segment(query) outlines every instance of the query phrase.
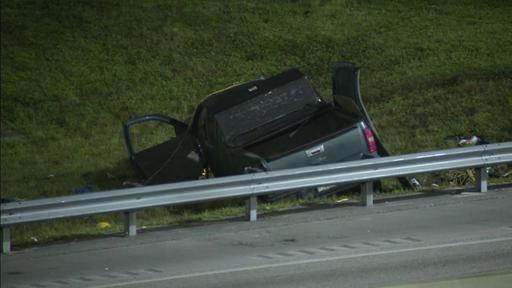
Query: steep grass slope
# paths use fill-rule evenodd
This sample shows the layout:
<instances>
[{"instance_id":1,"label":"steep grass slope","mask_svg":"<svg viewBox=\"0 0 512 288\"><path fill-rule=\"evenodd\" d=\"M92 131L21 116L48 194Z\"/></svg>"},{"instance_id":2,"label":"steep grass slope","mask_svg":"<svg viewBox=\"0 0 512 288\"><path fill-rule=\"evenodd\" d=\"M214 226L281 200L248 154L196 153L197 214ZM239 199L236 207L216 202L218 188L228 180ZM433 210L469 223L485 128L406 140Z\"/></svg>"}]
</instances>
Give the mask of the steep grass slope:
<instances>
[{"instance_id":1,"label":"steep grass slope","mask_svg":"<svg viewBox=\"0 0 512 288\"><path fill-rule=\"evenodd\" d=\"M30 1L1 1L1 196L26 199L70 194L76 188L90 183L96 191L118 187L131 176L121 136L120 123L133 116L148 113L163 113L185 119L190 116L196 103L208 94L231 84L273 74L294 66L304 71L325 97L330 98L330 66L338 60L352 61L361 67L363 97L385 143L393 153L414 152L446 147L442 139L448 135L475 134L493 141L511 141L512 136L512 5L506 1L385 1L207 1L157 1ZM166 138L169 132L157 128L144 130L143 146Z\"/></svg>"}]
</instances>

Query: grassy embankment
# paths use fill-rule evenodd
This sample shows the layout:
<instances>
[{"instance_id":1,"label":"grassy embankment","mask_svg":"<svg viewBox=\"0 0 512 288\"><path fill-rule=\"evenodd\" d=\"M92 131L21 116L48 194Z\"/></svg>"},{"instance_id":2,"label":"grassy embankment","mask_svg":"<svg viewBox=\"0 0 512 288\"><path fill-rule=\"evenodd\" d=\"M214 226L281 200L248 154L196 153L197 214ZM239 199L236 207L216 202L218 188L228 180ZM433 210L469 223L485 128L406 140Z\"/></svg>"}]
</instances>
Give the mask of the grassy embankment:
<instances>
[{"instance_id":1,"label":"grassy embankment","mask_svg":"<svg viewBox=\"0 0 512 288\"><path fill-rule=\"evenodd\" d=\"M91 183L96 191L122 187L122 181L133 180L121 136L120 123L128 118L145 113L162 113L184 119L190 116L195 104L208 94L233 83L271 75L287 68L298 67L309 76L314 84L325 97L330 98L330 65L339 60L355 61L362 69L362 93L370 113L387 147L394 153L415 152L447 147L443 140L445 136L476 134L492 141L510 141L512 137L512 24L512 7L505 1L435 1L429 4L411 1L279 1L279 5L271 1L68 1L1 1L1 193L4 198L30 199L72 194L74 188ZM60 221L13 227L14 244L28 244L34 236L41 242L63 238L120 231L122 224L120 215L103 215L82 219ZM226 208L205 205L198 207L155 209L138 214L142 225L174 223L181 221L241 214L243 210L239 205ZM167 138L169 132L156 127L138 131L140 148ZM97 221L107 221L114 225L109 230L96 229ZM397 186L390 183L388 191Z\"/></svg>"}]
</instances>

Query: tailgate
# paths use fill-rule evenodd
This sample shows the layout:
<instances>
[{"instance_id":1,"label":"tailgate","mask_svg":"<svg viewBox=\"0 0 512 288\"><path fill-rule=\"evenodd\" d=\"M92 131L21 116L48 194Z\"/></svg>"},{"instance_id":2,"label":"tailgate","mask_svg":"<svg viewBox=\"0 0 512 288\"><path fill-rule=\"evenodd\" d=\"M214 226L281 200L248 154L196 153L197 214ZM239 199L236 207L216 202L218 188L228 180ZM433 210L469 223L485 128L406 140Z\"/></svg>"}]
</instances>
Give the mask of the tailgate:
<instances>
[{"instance_id":1,"label":"tailgate","mask_svg":"<svg viewBox=\"0 0 512 288\"><path fill-rule=\"evenodd\" d=\"M276 170L314 165L326 164L347 161L358 160L364 157L368 150L362 130L362 124L359 123L345 130L336 136L325 141L287 155L267 162L266 168L269 170Z\"/></svg>"}]
</instances>

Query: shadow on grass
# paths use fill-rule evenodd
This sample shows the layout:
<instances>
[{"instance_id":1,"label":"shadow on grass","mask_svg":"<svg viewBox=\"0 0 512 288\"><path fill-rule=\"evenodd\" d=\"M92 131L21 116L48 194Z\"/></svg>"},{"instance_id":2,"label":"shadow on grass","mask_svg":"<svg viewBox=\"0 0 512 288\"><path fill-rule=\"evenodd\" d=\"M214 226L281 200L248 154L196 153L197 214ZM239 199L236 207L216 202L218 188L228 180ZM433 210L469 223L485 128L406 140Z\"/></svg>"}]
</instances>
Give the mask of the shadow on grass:
<instances>
[{"instance_id":1,"label":"shadow on grass","mask_svg":"<svg viewBox=\"0 0 512 288\"><path fill-rule=\"evenodd\" d=\"M95 190L102 191L126 188L130 188L134 187L133 183L139 183L143 180L135 174L131 165L128 159L124 159L117 162L113 167L87 172L81 175L85 182L93 186Z\"/></svg>"}]
</instances>

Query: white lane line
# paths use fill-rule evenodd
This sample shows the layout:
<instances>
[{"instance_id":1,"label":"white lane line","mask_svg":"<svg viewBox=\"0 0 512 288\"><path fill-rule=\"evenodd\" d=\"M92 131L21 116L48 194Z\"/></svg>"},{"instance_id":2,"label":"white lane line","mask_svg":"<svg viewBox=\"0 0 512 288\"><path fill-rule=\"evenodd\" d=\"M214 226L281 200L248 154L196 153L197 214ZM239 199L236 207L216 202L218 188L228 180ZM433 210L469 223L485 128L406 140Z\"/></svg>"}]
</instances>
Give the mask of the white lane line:
<instances>
[{"instance_id":1,"label":"white lane line","mask_svg":"<svg viewBox=\"0 0 512 288\"><path fill-rule=\"evenodd\" d=\"M137 285L163 281L183 279L231 273L238 272L243 272L257 270L306 264L318 263L363 257L386 255L390 254L410 252L446 248L493 243L499 242L512 241L512 237L499 238L455 243L441 244L428 246L391 250L387 251L373 252L350 255L345 255L329 257L317 259L310 259L271 264L221 270L217 270L179 275L144 280L96 286L89 286L92 288L101 288L116 287L130 285Z\"/></svg>"}]
</instances>

